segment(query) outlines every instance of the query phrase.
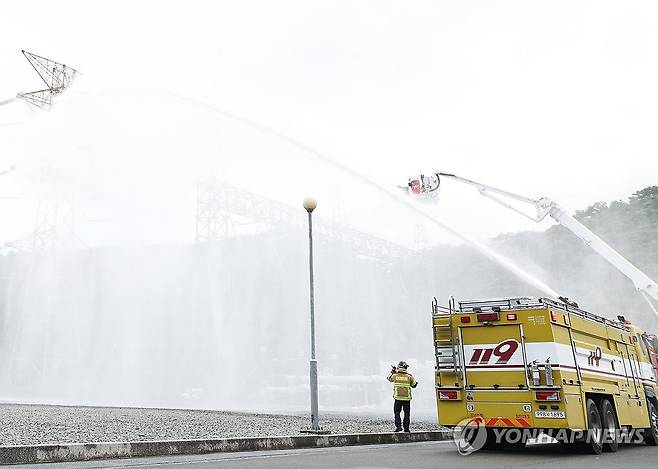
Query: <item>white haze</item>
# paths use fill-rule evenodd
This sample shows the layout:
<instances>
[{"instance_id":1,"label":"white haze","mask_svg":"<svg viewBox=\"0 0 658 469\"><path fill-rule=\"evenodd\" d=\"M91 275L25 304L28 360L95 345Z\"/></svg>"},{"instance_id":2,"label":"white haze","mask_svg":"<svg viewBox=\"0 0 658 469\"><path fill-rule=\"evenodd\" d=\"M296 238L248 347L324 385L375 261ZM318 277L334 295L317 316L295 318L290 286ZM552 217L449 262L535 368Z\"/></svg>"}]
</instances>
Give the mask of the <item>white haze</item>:
<instances>
[{"instance_id":1,"label":"white haze","mask_svg":"<svg viewBox=\"0 0 658 469\"><path fill-rule=\"evenodd\" d=\"M1 371L6 400L70 403L179 406L284 410L304 408L307 329L306 240L295 227L273 227L252 219L245 232L214 245L194 245L196 181L212 177L295 207L303 224L305 215L299 199L311 191L319 198L318 222L332 221L415 249L412 240L419 226L429 221L420 247L447 231L469 241L457 228L444 225L425 207L416 205L389 188L309 149L301 148L270 130L229 117L208 105L174 95L119 90L91 92L86 77L59 102L55 112L34 116L29 125L14 128L7 142L25 153L12 177L42 205L56 204L58 229L55 250L32 254L18 252L8 257L5 275L3 349L10 357ZM386 270L374 262L361 260L351 246L328 242L319 235L317 265L319 333L324 400L327 408L380 411L388 398L381 377L388 363L402 357L411 360L429 384L432 364L428 340L429 299L442 291L418 291L414 280ZM550 288L477 240L470 240L483 255L514 268L532 292L556 295ZM94 125L83 134L78 131L79 116L94 116ZM52 139L28 139L25 132L52 134ZM230 373L240 385L223 386L225 373ZM423 410L431 408L426 391ZM353 392L340 382L353 382Z\"/></svg>"},{"instance_id":2,"label":"white haze","mask_svg":"<svg viewBox=\"0 0 658 469\"><path fill-rule=\"evenodd\" d=\"M658 167L655 151L656 64L646 55L657 38L649 3L624 11L612 2L553 3L550 8L522 3L417 2L406 8L387 2L309 2L179 3L26 2L2 9L16 21L0 30L1 47L30 50L74 65L84 73L51 113L35 113L20 102L0 108L0 170L16 162L18 171L0 178L0 195L17 195L18 200L0 201L0 240L7 242L32 233L38 201L56 201L60 220L59 250L5 257L0 278L1 332L0 398L13 401L284 410L307 408L308 325L306 243L302 230L253 222L238 227L239 234L214 245L194 245L197 179L213 177L299 209L300 225L306 220L299 201L309 193L318 197L317 223L332 221L414 249L472 240L491 258L484 239L499 232L538 228L466 189L445 182L439 206L407 206L389 193L414 172L442 169L533 196L548 194L571 209L623 196L654 182ZM553 294L550 275L519 255L510 260L528 288L518 292L503 284L493 290L478 283L479 263L465 267L473 271L472 281L453 292L432 281L461 266L448 263L391 271L361 257L348 245L317 239L317 299L321 397L323 408L381 411L389 407L390 391L383 377L390 363L405 358L419 375L418 406L426 412L433 408L432 353L429 305L432 295L500 296ZM40 86L24 63L4 49L0 99ZM214 110L226 109L330 155L334 164L279 137Z\"/></svg>"}]
</instances>

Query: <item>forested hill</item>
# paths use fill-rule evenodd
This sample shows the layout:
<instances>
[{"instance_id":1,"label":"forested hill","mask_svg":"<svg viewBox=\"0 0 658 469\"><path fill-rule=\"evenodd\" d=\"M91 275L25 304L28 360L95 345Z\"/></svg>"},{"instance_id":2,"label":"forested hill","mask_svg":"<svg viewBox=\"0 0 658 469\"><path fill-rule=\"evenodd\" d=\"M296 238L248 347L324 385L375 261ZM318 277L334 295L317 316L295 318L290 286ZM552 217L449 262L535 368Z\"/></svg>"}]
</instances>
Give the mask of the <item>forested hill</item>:
<instances>
[{"instance_id":1,"label":"forested hill","mask_svg":"<svg viewBox=\"0 0 658 469\"><path fill-rule=\"evenodd\" d=\"M658 278L658 186L651 186L633 194L628 201L615 201L611 203L599 202L582 211L577 211L575 217L590 229L616 248L619 252L649 275L654 280Z\"/></svg>"},{"instance_id":2,"label":"forested hill","mask_svg":"<svg viewBox=\"0 0 658 469\"><path fill-rule=\"evenodd\" d=\"M639 294L635 293L630 282L568 230L558 224L541 233L522 233L500 236L494 242L511 255L515 249L520 249L546 270L551 285L585 303L592 304L597 308L626 312L640 322L644 322L644 315L637 314L638 310L647 311L646 307ZM598 202L575 213L575 218L586 226L632 263L654 280L658 279L658 186L651 186L634 193L626 201Z\"/></svg>"},{"instance_id":3,"label":"forested hill","mask_svg":"<svg viewBox=\"0 0 658 469\"><path fill-rule=\"evenodd\" d=\"M658 321L642 297L635 290L631 282L566 228L556 225L543 232L525 232L500 235L489 242L493 247L548 284L560 294L571 298L588 310L613 317L618 314L625 314L641 326L658 331ZM658 280L658 186L651 186L634 193L626 201L598 202L574 214L576 218L654 280ZM507 296L517 294L529 294L538 296L543 294L466 246L456 247L442 246L425 253L426 266L421 269L432 278L434 290L443 295L451 294L462 298Z\"/></svg>"},{"instance_id":4,"label":"forested hill","mask_svg":"<svg viewBox=\"0 0 658 469\"><path fill-rule=\"evenodd\" d=\"M613 247L652 278L658 278L658 186L651 186L633 194L627 201L599 202L575 213L575 218ZM582 253L581 242L577 240L571 232L557 224L542 233L533 233L527 232L501 235L493 241L503 246L523 245L536 242L546 243L550 248L550 258L542 258L556 267L555 261L568 261ZM540 246L536 246L539 252L546 251Z\"/></svg>"}]
</instances>

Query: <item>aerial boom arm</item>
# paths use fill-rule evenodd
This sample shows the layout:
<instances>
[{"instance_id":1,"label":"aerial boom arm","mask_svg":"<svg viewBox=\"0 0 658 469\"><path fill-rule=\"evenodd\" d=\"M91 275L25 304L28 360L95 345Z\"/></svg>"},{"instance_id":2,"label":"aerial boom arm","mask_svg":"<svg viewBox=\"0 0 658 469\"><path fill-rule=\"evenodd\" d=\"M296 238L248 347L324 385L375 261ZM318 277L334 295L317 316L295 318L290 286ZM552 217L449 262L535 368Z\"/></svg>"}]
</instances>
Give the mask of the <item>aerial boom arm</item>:
<instances>
[{"instance_id":1,"label":"aerial boom arm","mask_svg":"<svg viewBox=\"0 0 658 469\"><path fill-rule=\"evenodd\" d=\"M658 301L658 285L640 270L577 220L556 203L552 202L549 214L552 218L578 236L581 240L609 262L633 282L637 290L651 296L654 300Z\"/></svg>"},{"instance_id":2,"label":"aerial boom arm","mask_svg":"<svg viewBox=\"0 0 658 469\"><path fill-rule=\"evenodd\" d=\"M572 216L563 208L548 198L532 199L456 176L454 174L436 173L442 177L447 177L476 187L481 194L510 209L536 222L540 222L548 215L577 236L588 246L600 255L632 281L636 289L644 295L654 312L658 315L658 311L647 297L653 298L658 303L658 285L645 274ZM514 199L534 206L536 210L536 216L532 216L506 202L500 196Z\"/></svg>"},{"instance_id":3,"label":"aerial boom arm","mask_svg":"<svg viewBox=\"0 0 658 469\"><path fill-rule=\"evenodd\" d=\"M436 172L439 177L447 177L472 186L476 187L480 194L493 200L499 204L508 208L533 221L538 222L542 220L548 213L548 209L541 204L541 200L537 200L519 195L490 186L457 176L453 174ZM507 197L525 203L532 205L536 208L536 215L531 215L518 209L499 196Z\"/></svg>"}]
</instances>

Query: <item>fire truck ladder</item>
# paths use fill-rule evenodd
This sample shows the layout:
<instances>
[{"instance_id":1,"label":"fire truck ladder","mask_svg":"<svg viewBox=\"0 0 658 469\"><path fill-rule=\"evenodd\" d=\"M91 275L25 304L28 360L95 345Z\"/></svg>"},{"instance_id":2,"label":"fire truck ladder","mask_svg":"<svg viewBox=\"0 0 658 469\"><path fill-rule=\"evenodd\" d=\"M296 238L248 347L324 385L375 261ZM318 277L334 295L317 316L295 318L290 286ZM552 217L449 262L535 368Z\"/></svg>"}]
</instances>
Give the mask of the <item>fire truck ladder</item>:
<instances>
[{"instance_id":1,"label":"fire truck ladder","mask_svg":"<svg viewBox=\"0 0 658 469\"><path fill-rule=\"evenodd\" d=\"M453 297L450 297L448 308L439 305L435 296L432 303L433 315L434 343L437 373L439 377L439 386L444 387L443 382L443 374L452 374L454 377L454 386L459 388L459 375L462 371L461 362L459 352L459 341L454 332L453 325L453 320L455 309L455 302Z\"/></svg>"}]
</instances>

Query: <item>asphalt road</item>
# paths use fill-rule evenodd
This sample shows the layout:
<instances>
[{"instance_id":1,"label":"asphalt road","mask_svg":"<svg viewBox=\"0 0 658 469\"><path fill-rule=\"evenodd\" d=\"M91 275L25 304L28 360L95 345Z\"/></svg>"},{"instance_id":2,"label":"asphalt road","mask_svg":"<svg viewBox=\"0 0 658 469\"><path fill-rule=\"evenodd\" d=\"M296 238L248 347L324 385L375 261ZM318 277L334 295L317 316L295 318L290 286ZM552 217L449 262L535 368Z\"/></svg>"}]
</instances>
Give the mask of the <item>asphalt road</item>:
<instances>
[{"instance_id":1,"label":"asphalt road","mask_svg":"<svg viewBox=\"0 0 658 469\"><path fill-rule=\"evenodd\" d=\"M59 464L16 466L23 469L45 466L49 469L134 468L181 469L187 467L194 469L232 469L270 468L277 469L316 468L365 469L384 468L407 469L445 468L492 469L516 468L585 469L618 469L622 467L651 468L656 467L658 460L658 449L644 446L624 446L616 453L605 453L600 456L570 454L558 444L533 445L521 450L494 451L490 452L480 451L468 456L459 455L452 442L429 442L392 445L343 447L325 449L289 450L242 453L228 453L204 455L133 459Z\"/></svg>"}]
</instances>

